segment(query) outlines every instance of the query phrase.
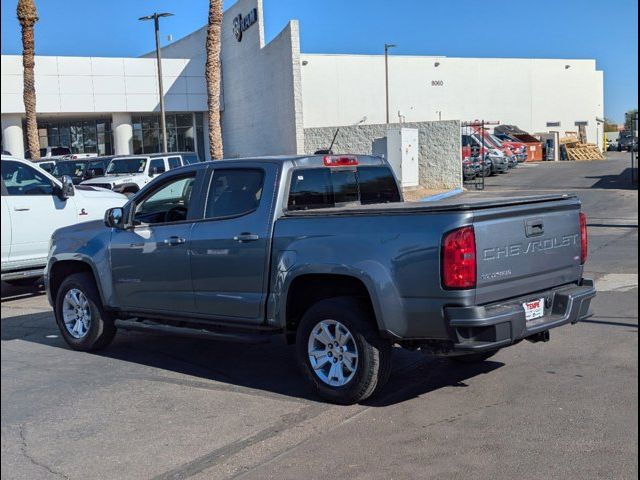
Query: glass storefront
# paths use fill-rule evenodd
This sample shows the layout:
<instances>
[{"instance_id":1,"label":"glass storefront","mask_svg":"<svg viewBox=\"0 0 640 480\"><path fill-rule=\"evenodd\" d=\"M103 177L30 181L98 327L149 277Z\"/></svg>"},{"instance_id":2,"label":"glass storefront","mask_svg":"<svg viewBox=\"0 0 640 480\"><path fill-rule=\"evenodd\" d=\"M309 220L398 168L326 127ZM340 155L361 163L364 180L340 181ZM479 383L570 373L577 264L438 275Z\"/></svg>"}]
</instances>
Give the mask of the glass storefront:
<instances>
[{"instance_id":1,"label":"glass storefront","mask_svg":"<svg viewBox=\"0 0 640 480\"><path fill-rule=\"evenodd\" d=\"M95 117L90 119L80 118L76 119L38 118L38 127L40 147L57 146L70 147L73 153L96 153L100 155L114 155L112 126L110 117ZM166 113L167 133L167 147L169 152L184 151L197 152L200 159L205 159L204 144L203 112L194 113ZM160 118L159 114L132 114L133 135L132 144L132 153L137 154L157 153L162 150L161 139ZM26 135L26 125L22 124L25 134L25 145L27 144Z\"/></svg>"},{"instance_id":2,"label":"glass storefront","mask_svg":"<svg viewBox=\"0 0 640 480\"><path fill-rule=\"evenodd\" d=\"M113 155L113 144L110 118L92 118L90 119L38 119L38 130L41 149L48 146L63 146L70 147L73 153L96 153L100 155ZM26 125L22 129L26 133Z\"/></svg>"},{"instance_id":3,"label":"glass storefront","mask_svg":"<svg viewBox=\"0 0 640 480\"><path fill-rule=\"evenodd\" d=\"M166 114L167 144L167 148L169 152L181 151L189 151L194 152L198 150L199 156L202 158L201 148L196 149L196 136L199 144L201 135L200 131L196 132L198 129L197 117L200 116L200 128L202 128L202 114L197 112L195 126L192 113L184 113L174 114ZM156 114L149 115L132 115L133 135L133 154L150 153L157 153L162 150L161 139L160 116Z\"/></svg>"}]
</instances>

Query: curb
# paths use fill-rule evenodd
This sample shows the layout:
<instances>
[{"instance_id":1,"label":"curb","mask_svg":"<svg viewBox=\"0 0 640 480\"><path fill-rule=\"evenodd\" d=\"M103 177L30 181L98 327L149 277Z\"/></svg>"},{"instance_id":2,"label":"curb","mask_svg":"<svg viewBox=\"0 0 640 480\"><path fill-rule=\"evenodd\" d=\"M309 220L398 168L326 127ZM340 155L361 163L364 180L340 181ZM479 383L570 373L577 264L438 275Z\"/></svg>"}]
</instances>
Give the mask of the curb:
<instances>
[{"instance_id":1,"label":"curb","mask_svg":"<svg viewBox=\"0 0 640 480\"><path fill-rule=\"evenodd\" d=\"M457 188L448 191L437 194L424 197L419 200L420 201L428 202L431 201L437 201L463 193L463 188Z\"/></svg>"}]
</instances>

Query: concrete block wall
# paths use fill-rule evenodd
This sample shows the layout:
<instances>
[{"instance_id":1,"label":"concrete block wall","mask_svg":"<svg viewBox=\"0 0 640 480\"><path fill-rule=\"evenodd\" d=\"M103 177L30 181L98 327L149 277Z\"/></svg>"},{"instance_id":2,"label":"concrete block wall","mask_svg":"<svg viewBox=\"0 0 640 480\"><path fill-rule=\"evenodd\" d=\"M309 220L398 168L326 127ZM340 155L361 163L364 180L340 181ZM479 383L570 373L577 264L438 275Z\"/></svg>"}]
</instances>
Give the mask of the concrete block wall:
<instances>
[{"instance_id":1,"label":"concrete block wall","mask_svg":"<svg viewBox=\"0 0 640 480\"><path fill-rule=\"evenodd\" d=\"M456 120L436 121L403 123L402 127L417 128L419 132L419 166L420 186L429 189L453 189L462 187L461 160L461 145L460 122ZM387 124L373 124L341 127L333 148L334 153L349 153L372 154L373 141L386 136ZM335 132L336 128L332 127L304 128L304 148L306 154L311 154L318 150L328 148ZM390 124L396 127L400 124Z\"/></svg>"}]
</instances>

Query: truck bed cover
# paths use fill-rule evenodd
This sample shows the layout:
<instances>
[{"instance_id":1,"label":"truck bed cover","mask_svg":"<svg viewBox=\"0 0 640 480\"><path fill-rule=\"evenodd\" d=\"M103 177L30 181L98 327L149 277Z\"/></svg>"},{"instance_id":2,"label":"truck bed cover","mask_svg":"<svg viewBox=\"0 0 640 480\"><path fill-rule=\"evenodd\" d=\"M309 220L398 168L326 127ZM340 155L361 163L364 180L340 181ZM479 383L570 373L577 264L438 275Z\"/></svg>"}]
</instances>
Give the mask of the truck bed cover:
<instances>
[{"instance_id":1,"label":"truck bed cover","mask_svg":"<svg viewBox=\"0 0 640 480\"><path fill-rule=\"evenodd\" d=\"M500 207L504 207L542 203L565 200L577 200L576 194L570 193L566 194L553 194L529 196L512 198L496 196L488 197L476 197L465 194L431 202L407 202L376 204L367 205L351 204L337 207L301 210L286 210L283 216L290 217L367 215L388 213L393 214L407 214L417 212L438 212L479 210Z\"/></svg>"}]
</instances>

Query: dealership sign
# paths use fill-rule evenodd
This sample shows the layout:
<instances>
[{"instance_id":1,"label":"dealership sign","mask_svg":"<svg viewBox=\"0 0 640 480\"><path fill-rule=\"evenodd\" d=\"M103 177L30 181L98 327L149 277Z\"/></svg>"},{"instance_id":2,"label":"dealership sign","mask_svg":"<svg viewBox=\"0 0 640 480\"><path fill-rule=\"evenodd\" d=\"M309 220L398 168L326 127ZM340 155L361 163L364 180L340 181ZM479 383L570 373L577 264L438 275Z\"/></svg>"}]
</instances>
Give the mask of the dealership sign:
<instances>
[{"instance_id":1,"label":"dealership sign","mask_svg":"<svg viewBox=\"0 0 640 480\"><path fill-rule=\"evenodd\" d=\"M238 42L242 41L243 32L250 28L253 24L257 22L257 10L258 9L254 8L246 15L239 14L234 18L233 23L233 32Z\"/></svg>"}]
</instances>

